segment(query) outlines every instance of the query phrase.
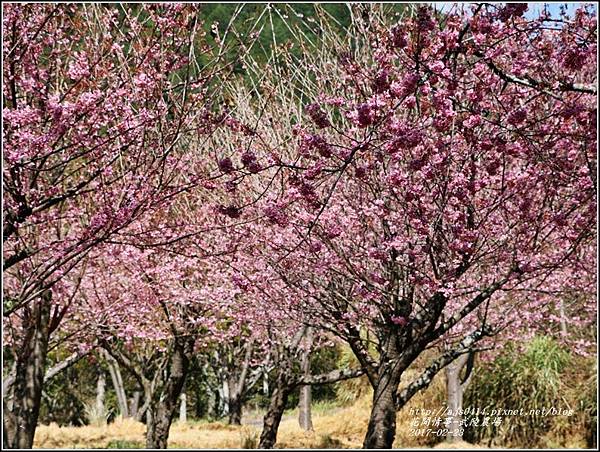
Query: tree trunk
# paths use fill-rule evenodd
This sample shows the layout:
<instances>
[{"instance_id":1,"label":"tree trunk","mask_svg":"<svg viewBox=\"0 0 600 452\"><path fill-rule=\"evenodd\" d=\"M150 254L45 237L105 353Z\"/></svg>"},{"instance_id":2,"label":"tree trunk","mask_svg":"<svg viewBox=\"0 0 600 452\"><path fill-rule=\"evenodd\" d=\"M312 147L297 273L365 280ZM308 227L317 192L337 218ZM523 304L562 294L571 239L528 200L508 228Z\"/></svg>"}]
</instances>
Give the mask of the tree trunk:
<instances>
[{"instance_id":1,"label":"tree trunk","mask_svg":"<svg viewBox=\"0 0 600 452\"><path fill-rule=\"evenodd\" d=\"M202 418L208 415L208 402L203 397L204 394L200 391L198 387L194 388L194 397L195 401L194 406L194 413L196 418Z\"/></svg>"},{"instance_id":2,"label":"tree trunk","mask_svg":"<svg viewBox=\"0 0 600 452\"><path fill-rule=\"evenodd\" d=\"M124 387L123 381L118 362L106 351L104 351L104 356L108 364L112 383L117 397L117 401L119 408L120 413L123 418L129 417L129 413L126 395Z\"/></svg>"},{"instance_id":3,"label":"tree trunk","mask_svg":"<svg viewBox=\"0 0 600 452\"><path fill-rule=\"evenodd\" d=\"M302 429L306 431L312 431L314 430L312 422L311 407L312 398L311 389L311 385L304 385L300 387L299 404L299 424Z\"/></svg>"},{"instance_id":4,"label":"tree trunk","mask_svg":"<svg viewBox=\"0 0 600 452\"><path fill-rule=\"evenodd\" d=\"M146 379L143 383L143 404L136 414L136 420L140 420L145 419L147 425L148 421L149 423L148 417L149 407L152 403L153 391L153 386L151 382Z\"/></svg>"},{"instance_id":5,"label":"tree trunk","mask_svg":"<svg viewBox=\"0 0 600 452\"><path fill-rule=\"evenodd\" d=\"M209 417L213 419L219 418L219 409L220 401L219 399L220 395L220 391L215 390L209 387L208 391L208 395L207 412Z\"/></svg>"},{"instance_id":6,"label":"tree trunk","mask_svg":"<svg viewBox=\"0 0 600 452\"><path fill-rule=\"evenodd\" d=\"M372 407L366 436L362 447L368 449L391 449L395 438L396 426L396 416L397 408L396 403L397 393L401 375L404 369L400 367L399 359L400 357L398 339L396 335L392 333L387 335L387 342L383 353L380 358L379 369L377 377L375 381Z\"/></svg>"},{"instance_id":7,"label":"tree trunk","mask_svg":"<svg viewBox=\"0 0 600 452\"><path fill-rule=\"evenodd\" d=\"M105 405L105 394L106 380L104 371L100 368L97 382L96 397L96 412L98 417L98 421L100 421L100 416L102 416L102 424L105 424L107 419L105 415L106 414Z\"/></svg>"},{"instance_id":8,"label":"tree trunk","mask_svg":"<svg viewBox=\"0 0 600 452\"><path fill-rule=\"evenodd\" d=\"M10 448L28 449L32 448L39 413L45 369L49 336L51 301L51 292L47 289L40 298L24 309L23 318L23 342L16 355L16 368L12 411L4 413L4 425L6 446Z\"/></svg>"},{"instance_id":9,"label":"tree trunk","mask_svg":"<svg viewBox=\"0 0 600 452\"><path fill-rule=\"evenodd\" d=\"M461 439L462 437L460 430L462 418L462 392L459 378L460 368L456 362L447 366L445 370L447 387L447 402L448 410L446 427L447 425L448 431L447 440L450 442L454 442Z\"/></svg>"},{"instance_id":10,"label":"tree trunk","mask_svg":"<svg viewBox=\"0 0 600 452\"><path fill-rule=\"evenodd\" d=\"M567 323L564 304L564 301L561 299L559 302L560 327L560 332L563 337L566 337L568 333L567 328Z\"/></svg>"},{"instance_id":11,"label":"tree trunk","mask_svg":"<svg viewBox=\"0 0 600 452\"><path fill-rule=\"evenodd\" d=\"M140 421L142 417L142 414L140 409L139 404L141 397L141 392L139 391L134 391L131 400L130 399L129 412L134 418L135 420Z\"/></svg>"},{"instance_id":12,"label":"tree trunk","mask_svg":"<svg viewBox=\"0 0 600 452\"><path fill-rule=\"evenodd\" d=\"M269 449L273 448L276 442L278 428L290 393L292 389L287 380L285 373L280 373L277 380L277 384L272 393L270 399L270 404L267 412L264 417L263 428L258 447L262 449Z\"/></svg>"},{"instance_id":13,"label":"tree trunk","mask_svg":"<svg viewBox=\"0 0 600 452\"><path fill-rule=\"evenodd\" d=\"M186 423L187 421L187 397L185 392L182 392L180 398L179 419L180 423Z\"/></svg>"},{"instance_id":14,"label":"tree trunk","mask_svg":"<svg viewBox=\"0 0 600 452\"><path fill-rule=\"evenodd\" d=\"M469 358L469 354L463 354L457 358L452 363L448 364L445 370L447 387L447 397L448 413L447 415L448 421L446 425L448 429L447 442L455 442L462 439L464 430L461 424L463 418L462 414L463 406L463 398L464 392L470 380L470 375L467 375L465 381L461 382L460 376L461 372Z\"/></svg>"},{"instance_id":15,"label":"tree trunk","mask_svg":"<svg viewBox=\"0 0 600 452\"><path fill-rule=\"evenodd\" d=\"M235 393L229 400L229 425L241 425L242 413L242 402L240 397Z\"/></svg>"},{"instance_id":16,"label":"tree trunk","mask_svg":"<svg viewBox=\"0 0 600 452\"><path fill-rule=\"evenodd\" d=\"M10 410L12 410L12 396L13 392L12 390L15 378L17 362L14 360L11 366L11 369L6 376L3 376L2 385L2 393L3 399L7 401Z\"/></svg>"},{"instance_id":17,"label":"tree trunk","mask_svg":"<svg viewBox=\"0 0 600 452\"><path fill-rule=\"evenodd\" d=\"M311 411L312 393L310 385L300 385L299 404L299 424L302 429L306 431L313 431ZM312 330L309 326L306 333L308 346L302 354L301 369L304 376L309 377L311 372L310 363L310 355L312 344Z\"/></svg>"},{"instance_id":18,"label":"tree trunk","mask_svg":"<svg viewBox=\"0 0 600 452\"><path fill-rule=\"evenodd\" d=\"M225 416L229 415L229 383L227 379L228 378L224 378L219 388L219 406L218 404L219 418L221 415Z\"/></svg>"},{"instance_id":19,"label":"tree trunk","mask_svg":"<svg viewBox=\"0 0 600 452\"><path fill-rule=\"evenodd\" d=\"M380 372L382 373L374 390L372 409L370 416L367 433L364 442L363 447L367 449L391 449L394 441L396 428L396 393L400 378L399 372L391 368L393 366L389 365Z\"/></svg>"},{"instance_id":20,"label":"tree trunk","mask_svg":"<svg viewBox=\"0 0 600 452\"><path fill-rule=\"evenodd\" d=\"M14 414L12 412L12 408L13 407L9 408L6 400L3 400L3 415L4 413L3 422L3 444L2 448L7 449L11 448L14 441L16 430L16 422Z\"/></svg>"},{"instance_id":21,"label":"tree trunk","mask_svg":"<svg viewBox=\"0 0 600 452\"><path fill-rule=\"evenodd\" d=\"M262 391L264 396L268 396L269 394L269 379L268 372L266 371L263 372Z\"/></svg>"},{"instance_id":22,"label":"tree trunk","mask_svg":"<svg viewBox=\"0 0 600 452\"><path fill-rule=\"evenodd\" d=\"M224 390L227 390L226 396L227 398L226 403L227 407L228 423L231 425L241 425L241 404L240 395L237 390L238 386L234 369L230 369L228 375L226 376L227 382L226 388L224 385Z\"/></svg>"},{"instance_id":23,"label":"tree trunk","mask_svg":"<svg viewBox=\"0 0 600 452\"><path fill-rule=\"evenodd\" d=\"M167 374L155 390L149 407L147 408L146 421L147 428L146 435L146 448L151 449L166 449L170 428L178 403L189 367L189 360L188 356L191 351L191 343L185 341L185 339L175 339L174 349L169 359Z\"/></svg>"},{"instance_id":24,"label":"tree trunk","mask_svg":"<svg viewBox=\"0 0 600 452\"><path fill-rule=\"evenodd\" d=\"M250 360L252 352L252 344L248 343L245 347L245 355L239 374L236 375L236 372L231 372L229 376L230 381L228 386L229 392L228 403L229 401L229 425L241 425L242 413L244 399L246 388L246 381L250 364Z\"/></svg>"}]
</instances>

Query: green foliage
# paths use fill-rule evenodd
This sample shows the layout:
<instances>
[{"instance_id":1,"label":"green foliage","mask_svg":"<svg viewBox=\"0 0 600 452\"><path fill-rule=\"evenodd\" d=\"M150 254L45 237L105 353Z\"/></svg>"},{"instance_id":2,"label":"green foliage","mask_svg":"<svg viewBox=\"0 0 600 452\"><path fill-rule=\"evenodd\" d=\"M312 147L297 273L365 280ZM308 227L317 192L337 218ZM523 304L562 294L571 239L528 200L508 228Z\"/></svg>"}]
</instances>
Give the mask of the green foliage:
<instances>
[{"instance_id":1,"label":"green foliage","mask_svg":"<svg viewBox=\"0 0 600 452\"><path fill-rule=\"evenodd\" d=\"M207 371L197 358L190 361L189 375L186 379L185 385L185 389L188 396L187 402L188 416L188 422L191 413L191 419L199 419L203 418L213 420L217 419L214 413L209 412L210 404L210 396L215 393L214 388L217 383L212 373Z\"/></svg>"},{"instance_id":2,"label":"green foliage","mask_svg":"<svg viewBox=\"0 0 600 452\"><path fill-rule=\"evenodd\" d=\"M16 303L19 300L7 296L2 298L3 306L3 311L5 312L9 312L15 307Z\"/></svg>"},{"instance_id":3,"label":"green foliage","mask_svg":"<svg viewBox=\"0 0 600 452\"><path fill-rule=\"evenodd\" d=\"M260 32L258 42L250 50L253 57L258 61L264 63L269 58L273 45L298 44L298 38L293 31L299 26L304 34L304 39L313 41L318 38L321 31L315 19L318 8L335 18L338 22L337 28L340 33L350 25L351 19L349 9L343 3L318 5L311 3L273 4L269 5L258 3L251 4L229 3L214 3L203 5L200 16L204 23L204 29L211 37L208 41L217 44L212 29L214 23L218 30L219 37L223 38L231 22L230 32L233 28L236 33L228 33L225 44L233 44L236 40L236 34L241 37L246 37L253 32ZM300 51L297 46L293 51L298 55ZM243 73L242 68L238 66L238 72ZM232 23L236 11L238 13Z\"/></svg>"},{"instance_id":4,"label":"green foliage","mask_svg":"<svg viewBox=\"0 0 600 452\"><path fill-rule=\"evenodd\" d=\"M95 395L96 367L87 359L82 359L44 384L40 409L39 423L46 424L54 422L61 426L71 425L76 426L86 425L87 419L86 408L83 401L93 399ZM54 351L49 358L50 363L57 362L64 358L67 352ZM83 381L92 383L88 385L78 383Z\"/></svg>"},{"instance_id":5,"label":"green foliage","mask_svg":"<svg viewBox=\"0 0 600 452\"><path fill-rule=\"evenodd\" d=\"M503 416L499 427L490 422L489 426L467 427L464 438L471 442L486 442L490 444L499 444L505 447L541 447L558 446L555 442L556 432L572 429L577 421L577 416L566 416L542 415L541 409L569 410L575 408L576 402L573 395L589 385L583 382L576 383L571 373L576 359L551 337L536 337L521 351L509 344L504 352L491 363L476 370L473 379L466 392L464 406L482 410L486 409L488 413L495 409L522 410L524 415ZM588 411L595 410L595 389L592 397L586 397L584 404L589 404ZM467 424L471 417L466 416Z\"/></svg>"},{"instance_id":6,"label":"green foliage","mask_svg":"<svg viewBox=\"0 0 600 452\"><path fill-rule=\"evenodd\" d=\"M44 384L44 389L41 402L39 424L45 424L56 423L60 426L79 426L89 424L93 425L105 422L101 419L111 422L119 410L117 399L107 367L103 360L94 353L85 357L61 372ZM104 372L106 377L105 408L105 413L97 413L95 409L96 385L100 369ZM134 391L140 390L134 378L125 369L121 369L126 395L132 395ZM48 368L64 359L71 353L67 350L53 350L49 356Z\"/></svg>"},{"instance_id":7,"label":"green foliage","mask_svg":"<svg viewBox=\"0 0 600 452\"><path fill-rule=\"evenodd\" d=\"M357 11L359 7L344 3L245 3L214 3L203 5L199 14L208 44L213 46L213 51L229 62L234 73L248 83L253 79L252 85L259 84L264 72L275 66L280 74L285 74L287 65L290 61L284 54L293 60L303 58L308 49L315 50L322 44L324 35L330 33L344 38L349 44L349 48L354 47L351 41L355 38L349 35L348 30L352 28L353 15L365 13ZM391 3L383 6L391 21L404 10L405 4ZM209 65L214 54L209 52L197 55L200 66ZM263 69L253 75L244 64L248 59L257 64ZM212 83L221 83L216 78ZM305 74L308 78L314 75Z\"/></svg>"},{"instance_id":8,"label":"green foliage","mask_svg":"<svg viewBox=\"0 0 600 452\"><path fill-rule=\"evenodd\" d=\"M350 404L354 402L370 391L371 387L366 376L347 380L336 383L335 386L337 400L343 404ZM361 366L349 346L343 346L341 349L338 365L341 368L357 368Z\"/></svg>"},{"instance_id":9,"label":"green foliage","mask_svg":"<svg viewBox=\"0 0 600 452\"><path fill-rule=\"evenodd\" d=\"M311 374L317 375L329 372L338 368L338 362L341 351L340 347L337 345L332 347L323 347L318 349L311 354ZM324 385L312 385L312 398L313 402L336 400L336 389L334 384L326 384ZM294 408L299 403L299 388L296 388L289 397L286 407L288 409Z\"/></svg>"},{"instance_id":10,"label":"green foliage","mask_svg":"<svg viewBox=\"0 0 600 452\"><path fill-rule=\"evenodd\" d=\"M316 350L311 354L311 374L316 375L326 373L339 368L339 361L342 348L338 345L331 347L323 347ZM336 384L325 384L323 385L312 385L312 399L313 403L332 401L337 399ZM270 401L269 395L265 395L262 391L262 384L257 384L251 397L249 397L249 405L264 409L268 408ZM288 397L286 405L286 410L292 410L298 405L300 388L296 387ZM269 388L273 388L275 384L275 374L273 371L269 377ZM299 363L294 372L300 373Z\"/></svg>"}]
</instances>

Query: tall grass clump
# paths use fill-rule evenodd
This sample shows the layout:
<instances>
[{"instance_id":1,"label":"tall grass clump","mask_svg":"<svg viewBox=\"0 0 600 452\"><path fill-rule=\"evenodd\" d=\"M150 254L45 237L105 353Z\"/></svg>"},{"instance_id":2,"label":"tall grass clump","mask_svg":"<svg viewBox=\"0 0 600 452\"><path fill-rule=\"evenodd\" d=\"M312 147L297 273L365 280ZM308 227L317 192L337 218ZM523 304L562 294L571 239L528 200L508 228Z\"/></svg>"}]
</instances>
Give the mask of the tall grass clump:
<instances>
[{"instance_id":1,"label":"tall grass clump","mask_svg":"<svg viewBox=\"0 0 600 452\"><path fill-rule=\"evenodd\" d=\"M341 404L347 406L355 402L361 398L371 394L372 389L366 376L342 381L335 384L336 398ZM348 346L340 346L340 355L337 364L339 368L356 368L360 366L359 362L351 350Z\"/></svg>"},{"instance_id":2,"label":"tall grass clump","mask_svg":"<svg viewBox=\"0 0 600 452\"><path fill-rule=\"evenodd\" d=\"M472 382L465 393L465 407L484 409L489 413L493 410L512 410L516 413L522 410L522 414L500 416L502 420L499 426L492 422L485 426L481 426L482 415L476 416L467 416L467 427L464 438L471 442L485 442L491 445L500 445L506 447L542 447L549 446L547 434L557 422L569 422L561 416L542 415L541 410L554 408L558 410L576 409L564 396L568 391L567 371L573 360L572 355L552 338L545 336L537 336L521 350L511 345L492 362L475 371ZM479 417L479 426L468 426L473 417Z\"/></svg>"},{"instance_id":3,"label":"tall grass clump","mask_svg":"<svg viewBox=\"0 0 600 452\"><path fill-rule=\"evenodd\" d=\"M241 449L256 449L258 445L259 441L259 436L257 432L251 430L246 428L242 428L240 432L241 437L240 446Z\"/></svg>"},{"instance_id":4,"label":"tall grass clump","mask_svg":"<svg viewBox=\"0 0 600 452\"><path fill-rule=\"evenodd\" d=\"M105 407L100 408L94 403L84 403L84 409L85 417L89 425L94 426L105 426L110 416L110 411Z\"/></svg>"}]
</instances>

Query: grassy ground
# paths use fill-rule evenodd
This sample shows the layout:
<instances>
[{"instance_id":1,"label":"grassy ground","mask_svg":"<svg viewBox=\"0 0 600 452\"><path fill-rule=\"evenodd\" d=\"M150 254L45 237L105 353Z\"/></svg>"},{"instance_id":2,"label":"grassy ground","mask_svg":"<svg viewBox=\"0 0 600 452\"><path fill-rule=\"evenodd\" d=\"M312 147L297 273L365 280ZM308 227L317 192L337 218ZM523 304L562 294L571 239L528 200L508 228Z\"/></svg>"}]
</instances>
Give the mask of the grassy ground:
<instances>
[{"instance_id":1,"label":"grassy ground","mask_svg":"<svg viewBox=\"0 0 600 452\"><path fill-rule=\"evenodd\" d=\"M340 383L336 390L337 403L314 403L312 407L314 432L305 432L298 427L297 410L292 410L285 413L279 430L277 448L361 448L370 412L372 391L365 377ZM552 423L536 433L536 447L553 449L564 448L587 448L586 436L597 418L588 419L582 415L589 411L595 413L597 363L591 360L590 369L580 362L575 363L573 375L568 374L567 390L560 393L566 403L575 410L577 416L552 418ZM37 427L34 448L144 448L144 424L127 419L114 422L107 426L60 427L55 424ZM193 421L183 424L175 422L171 429L168 447L186 449L253 448L257 446L262 424L262 412L246 408L241 426L229 426L222 422ZM438 375L427 389L416 394L398 414L395 447L404 449L417 448L473 449L486 447L462 442L454 443L440 443L441 439L430 436L417 436L410 434L414 428L411 424L417 416L411 414L411 409L430 410L434 413L445 405L445 385L442 375ZM493 448L522 447L519 441L507 441L507 433L513 433L518 424L514 420L504 424L494 437L494 442L484 441ZM410 369L405 372L401 386L411 381L418 375L418 371ZM523 394L531 404L534 400L525 389L515 395ZM480 394L477 399L470 402L475 406L485 402ZM483 385L487 390L492 385L484 373ZM513 406L515 401L501 399L504 406Z\"/></svg>"},{"instance_id":2,"label":"grassy ground","mask_svg":"<svg viewBox=\"0 0 600 452\"><path fill-rule=\"evenodd\" d=\"M314 432L305 432L298 427L297 410L286 412L279 430L277 448L361 448L369 415L370 397L365 395L350 406L340 408L330 404L315 404L313 411ZM56 425L40 426L37 431L34 448L128 448L143 447L145 426L141 423L128 419L117 421L106 426L60 427ZM229 426L223 423L194 421L183 424L177 422L172 426L169 441L170 448L256 448L260 432L260 412L248 412L242 421L247 425L237 426ZM398 414L398 428L396 441L394 446L400 448L422 447L428 445L426 438L410 436L410 418L404 411ZM450 447L460 449L478 447L467 443L457 443Z\"/></svg>"}]
</instances>

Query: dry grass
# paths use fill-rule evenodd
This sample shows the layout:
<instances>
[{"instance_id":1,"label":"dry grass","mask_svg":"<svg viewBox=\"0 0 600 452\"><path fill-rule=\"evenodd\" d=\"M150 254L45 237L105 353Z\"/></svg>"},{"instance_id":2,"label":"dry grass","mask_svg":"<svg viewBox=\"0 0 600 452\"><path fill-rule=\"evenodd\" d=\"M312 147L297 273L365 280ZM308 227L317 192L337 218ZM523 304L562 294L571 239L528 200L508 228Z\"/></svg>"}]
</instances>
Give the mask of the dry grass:
<instances>
[{"instance_id":1,"label":"dry grass","mask_svg":"<svg viewBox=\"0 0 600 452\"><path fill-rule=\"evenodd\" d=\"M476 445L463 441L459 441L449 442L444 442L440 443L433 447L435 449L458 449L462 450L469 449L489 449L482 445Z\"/></svg>"},{"instance_id":2,"label":"dry grass","mask_svg":"<svg viewBox=\"0 0 600 452\"><path fill-rule=\"evenodd\" d=\"M315 413L313 417L314 432L305 432L299 428L294 412L290 413L282 422L279 430L277 448L361 448L369 413L369 400L365 396L350 407L338 409L323 414ZM106 448L110 442L118 445L122 442L143 447L145 426L141 423L129 420L120 420L103 427L59 427L55 424L38 427L34 448ZM260 433L260 427L247 425L239 426L230 426L218 422L181 424L177 422L172 425L168 447L177 448L206 448L210 449L255 447ZM406 448L422 447L423 442L416 441L414 436L411 442L405 442L405 436L399 433L393 447ZM443 444L438 447L463 449L479 447L463 442L451 444ZM403 421L400 413L397 421Z\"/></svg>"},{"instance_id":3,"label":"dry grass","mask_svg":"<svg viewBox=\"0 0 600 452\"><path fill-rule=\"evenodd\" d=\"M95 426L75 427L60 427L55 424L38 426L34 443L34 448L106 448L110 442L124 442L143 446L145 442L145 424L129 419L119 419L108 425L100 427ZM190 423L182 424L175 421L172 426L169 441L171 447L184 448L240 448L242 436L247 433L248 426L236 427L217 422L211 423Z\"/></svg>"},{"instance_id":4,"label":"dry grass","mask_svg":"<svg viewBox=\"0 0 600 452\"><path fill-rule=\"evenodd\" d=\"M317 409L313 411L314 432L305 432L298 426L296 410L286 413L279 430L277 448L361 448L368 421L371 401L371 394L367 392L350 406L344 407L333 407L327 410ZM38 427L34 447L39 448L105 448L110 445L123 447L127 445L143 447L145 426L130 419L120 419L106 426L60 427L55 424ZM256 447L260 431L260 426L249 425L231 426L218 422L192 422L185 424L175 422L172 427L168 447L177 448L249 448ZM414 418L409 414L410 407L431 408L440 406L439 395L442 383L436 380L431 388L413 398L409 405L397 415L398 428L394 448L413 448L433 445L430 438L410 436L410 421ZM447 447L458 448L475 447L466 443L456 443Z\"/></svg>"},{"instance_id":5,"label":"dry grass","mask_svg":"<svg viewBox=\"0 0 600 452\"><path fill-rule=\"evenodd\" d=\"M114 439L126 441L142 441L144 437L145 426L141 423L135 421L131 419L118 419L113 423L102 426L68 427L60 427L54 423L47 425L41 425L37 427L34 443L34 447L39 448L96 448L106 447L109 441Z\"/></svg>"}]
</instances>

